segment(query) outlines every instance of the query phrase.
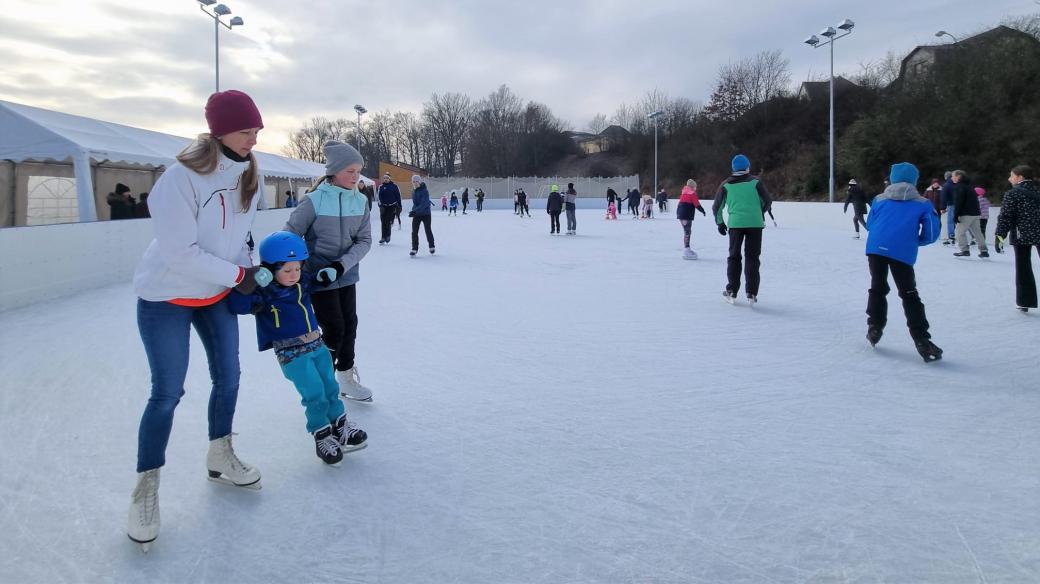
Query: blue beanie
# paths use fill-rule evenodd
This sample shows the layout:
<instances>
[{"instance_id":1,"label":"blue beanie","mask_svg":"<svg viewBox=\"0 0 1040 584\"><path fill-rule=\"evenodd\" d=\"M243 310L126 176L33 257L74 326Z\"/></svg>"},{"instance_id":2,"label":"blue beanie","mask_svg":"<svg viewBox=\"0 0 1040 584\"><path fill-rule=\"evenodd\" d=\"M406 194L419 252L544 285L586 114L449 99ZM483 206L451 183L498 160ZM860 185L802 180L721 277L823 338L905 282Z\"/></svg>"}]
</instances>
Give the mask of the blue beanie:
<instances>
[{"instance_id":1,"label":"blue beanie","mask_svg":"<svg viewBox=\"0 0 1040 584\"><path fill-rule=\"evenodd\" d=\"M737 154L732 160L731 165L733 172L747 172L750 168L750 163L749 158L742 154Z\"/></svg>"},{"instance_id":2,"label":"blue beanie","mask_svg":"<svg viewBox=\"0 0 1040 584\"><path fill-rule=\"evenodd\" d=\"M913 164L906 162L903 162L892 165L889 180L891 184L905 182L915 186L919 178L919 171Z\"/></svg>"}]
</instances>

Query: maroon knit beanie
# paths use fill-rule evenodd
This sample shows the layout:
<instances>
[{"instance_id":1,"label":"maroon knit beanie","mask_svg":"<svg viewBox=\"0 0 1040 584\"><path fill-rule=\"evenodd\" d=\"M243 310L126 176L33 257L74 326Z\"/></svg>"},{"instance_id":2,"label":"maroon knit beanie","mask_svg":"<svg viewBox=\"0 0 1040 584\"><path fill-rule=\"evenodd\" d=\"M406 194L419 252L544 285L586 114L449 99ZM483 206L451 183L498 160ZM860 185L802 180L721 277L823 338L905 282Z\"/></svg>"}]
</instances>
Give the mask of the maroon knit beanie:
<instances>
[{"instance_id":1,"label":"maroon knit beanie","mask_svg":"<svg viewBox=\"0 0 1040 584\"><path fill-rule=\"evenodd\" d=\"M205 108L205 115L211 136L219 137L241 130L255 128L263 128L263 122L259 111L252 99L246 94L237 90L228 90L210 95Z\"/></svg>"}]
</instances>

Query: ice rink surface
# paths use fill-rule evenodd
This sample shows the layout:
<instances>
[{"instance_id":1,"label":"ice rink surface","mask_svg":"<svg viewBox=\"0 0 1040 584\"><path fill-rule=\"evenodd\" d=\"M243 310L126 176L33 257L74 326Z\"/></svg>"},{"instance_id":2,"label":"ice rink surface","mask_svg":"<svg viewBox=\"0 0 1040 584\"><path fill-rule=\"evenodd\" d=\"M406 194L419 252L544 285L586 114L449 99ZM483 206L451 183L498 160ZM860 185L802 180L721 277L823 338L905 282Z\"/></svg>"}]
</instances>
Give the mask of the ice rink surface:
<instances>
[{"instance_id":1,"label":"ice rink surface","mask_svg":"<svg viewBox=\"0 0 1040 584\"><path fill-rule=\"evenodd\" d=\"M252 318L240 318L242 378L235 424L235 450L264 474L262 492L217 485L205 480L207 369L201 346L193 334L192 361L161 478L162 535L146 556L125 536L127 507L134 480L137 426L149 391L149 371L136 327L134 296L129 282L0 314L0 582L731 583L1019 583L1040 581L1040 315L1014 311L1012 256L962 260L938 244L922 250L917 281L943 362L925 365L913 349L895 290L890 296L890 323L877 350L864 340L868 275L863 249L839 205L779 204L764 237L760 305L723 303L726 240L699 214L693 230L699 261L681 260L681 230L672 210L654 221L604 221L600 211L579 210L578 237L550 236L543 203L535 203L531 220L502 210L433 219L438 255L408 258L408 222L388 247L374 246L360 267L358 366L376 402L348 405L348 412L369 434L369 447L328 468L316 458L298 396L280 373L273 353L257 353Z\"/></svg>"}]
</instances>

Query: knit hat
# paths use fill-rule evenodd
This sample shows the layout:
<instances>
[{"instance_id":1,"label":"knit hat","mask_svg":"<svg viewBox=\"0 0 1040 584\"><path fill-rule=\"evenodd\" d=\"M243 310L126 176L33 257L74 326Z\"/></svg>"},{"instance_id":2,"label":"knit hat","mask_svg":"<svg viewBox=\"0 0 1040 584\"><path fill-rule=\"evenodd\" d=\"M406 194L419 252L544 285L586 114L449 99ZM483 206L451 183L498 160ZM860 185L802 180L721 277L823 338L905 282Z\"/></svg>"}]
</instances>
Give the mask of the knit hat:
<instances>
[{"instance_id":1,"label":"knit hat","mask_svg":"<svg viewBox=\"0 0 1040 584\"><path fill-rule=\"evenodd\" d=\"M421 184L423 182L421 176L417 174L413 174L411 178L411 182L413 183L417 183Z\"/></svg>"},{"instance_id":2,"label":"knit hat","mask_svg":"<svg viewBox=\"0 0 1040 584\"><path fill-rule=\"evenodd\" d=\"M850 179L849 183L847 184L852 185L856 185L859 183L855 180L857 179Z\"/></svg>"},{"instance_id":3,"label":"knit hat","mask_svg":"<svg viewBox=\"0 0 1040 584\"><path fill-rule=\"evenodd\" d=\"M364 164L363 156L353 147L349 144L334 140L328 140L323 147L323 152L326 159L326 164L325 168L326 175L334 175L348 166L352 164Z\"/></svg>"},{"instance_id":4,"label":"knit hat","mask_svg":"<svg viewBox=\"0 0 1040 584\"><path fill-rule=\"evenodd\" d=\"M205 115L211 135L218 137L226 135L230 133L247 129L264 127L260 113L252 99L245 93L235 90L229 90L212 94L208 99L205 109Z\"/></svg>"},{"instance_id":5,"label":"knit hat","mask_svg":"<svg viewBox=\"0 0 1040 584\"><path fill-rule=\"evenodd\" d=\"M903 162L892 165L889 179L892 184L904 182L916 185L919 177L919 171L913 164L906 162Z\"/></svg>"},{"instance_id":6,"label":"knit hat","mask_svg":"<svg viewBox=\"0 0 1040 584\"><path fill-rule=\"evenodd\" d=\"M554 193L558 193L559 191L559 186L554 184L550 186L550 192Z\"/></svg>"},{"instance_id":7,"label":"knit hat","mask_svg":"<svg viewBox=\"0 0 1040 584\"><path fill-rule=\"evenodd\" d=\"M977 196L985 196L986 194L986 190L982 187L975 187L974 190Z\"/></svg>"},{"instance_id":8,"label":"knit hat","mask_svg":"<svg viewBox=\"0 0 1040 584\"><path fill-rule=\"evenodd\" d=\"M747 156L738 153L732 160L731 165L733 173L745 173L749 171L750 167L750 162Z\"/></svg>"},{"instance_id":9,"label":"knit hat","mask_svg":"<svg viewBox=\"0 0 1040 584\"><path fill-rule=\"evenodd\" d=\"M692 188L696 186L697 182L693 179L688 179L686 182L686 186L688 186Z\"/></svg>"},{"instance_id":10,"label":"knit hat","mask_svg":"<svg viewBox=\"0 0 1040 584\"><path fill-rule=\"evenodd\" d=\"M115 194L121 194L125 193L130 192L130 188L126 185L122 183L117 183L115 187Z\"/></svg>"}]
</instances>

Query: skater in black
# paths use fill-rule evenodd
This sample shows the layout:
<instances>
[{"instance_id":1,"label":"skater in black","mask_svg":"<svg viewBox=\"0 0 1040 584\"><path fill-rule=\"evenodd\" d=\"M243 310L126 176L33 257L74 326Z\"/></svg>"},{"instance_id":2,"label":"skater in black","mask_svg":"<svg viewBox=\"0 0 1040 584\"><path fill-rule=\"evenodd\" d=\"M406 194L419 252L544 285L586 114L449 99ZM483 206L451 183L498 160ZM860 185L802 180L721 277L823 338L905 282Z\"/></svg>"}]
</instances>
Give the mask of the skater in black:
<instances>
[{"instance_id":1,"label":"skater in black","mask_svg":"<svg viewBox=\"0 0 1040 584\"><path fill-rule=\"evenodd\" d=\"M918 247L934 243L940 235L940 221L931 202L917 192L916 184L920 174L915 166L906 162L892 165L889 185L883 193L875 198L865 226L868 231L866 250L871 278L867 307L867 340L873 346L879 342L887 322L888 275L890 270L901 298L908 328L920 355L927 363L941 359L943 351L931 342L925 310L916 286L914 267L918 254Z\"/></svg>"},{"instance_id":2,"label":"skater in black","mask_svg":"<svg viewBox=\"0 0 1040 584\"><path fill-rule=\"evenodd\" d=\"M378 202L380 215L381 229L381 237L378 243L381 245L388 244L391 238L391 230L395 217L399 217L400 211L402 204L400 190L396 184L391 180L389 173L383 175L381 184L378 193Z\"/></svg>"},{"instance_id":3,"label":"skater in black","mask_svg":"<svg viewBox=\"0 0 1040 584\"><path fill-rule=\"evenodd\" d=\"M847 213L850 203L853 207L854 213L853 221L855 232L855 239L860 239L860 225L866 226L864 218L868 211L867 205L868 205L867 195L859 185L856 179L850 179L847 191L847 196L844 207L843 213Z\"/></svg>"},{"instance_id":4,"label":"skater in black","mask_svg":"<svg viewBox=\"0 0 1040 584\"><path fill-rule=\"evenodd\" d=\"M412 175L412 182L413 191L412 200L412 208L408 216L412 218L411 238L412 248L409 256L415 257L419 248L419 226L424 225L430 255L435 253L434 238L431 225L432 217L432 204L427 186L423 182L419 175Z\"/></svg>"},{"instance_id":5,"label":"skater in black","mask_svg":"<svg viewBox=\"0 0 1040 584\"><path fill-rule=\"evenodd\" d=\"M525 191L521 188L519 189L517 197L519 209L519 214L522 218L526 212L527 216L531 217L529 208L528 197Z\"/></svg>"},{"instance_id":6,"label":"skater in black","mask_svg":"<svg viewBox=\"0 0 1040 584\"><path fill-rule=\"evenodd\" d=\"M457 216L457 212L459 204L459 199L455 191L452 191L449 201L449 216L453 214Z\"/></svg>"},{"instance_id":7,"label":"skater in black","mask_svg":"<svg viewBox=\"0 0 1040 584\"><path fill-rule=\"evenodd\" d=\"M658 207L659 211L663 213L667 210L668 197L667 193L663 187L662 187L657 194L656 198L657 198Z\"/></svg>"},{"instance_id":8,"label":"skater in black","mask_svg":"<svg viewBox=\"0 0 1040 584\"><path fill-rule=\"evenodd\" d=\"M563 196L560 194L558 185L552 185L548 197L546 210L550 217L551 227L550 234L560 234L560 218L563 208Z\"/></svg>"},{"instance_id":9,"label":"skater in black","mask_svg":"<svg viewBox=\"0 0 1040 584\"><path fill-rule=\"evenodd\" d=\"M733 158L731 165L733 173L720 187L714 198L713 211L720 235L729 235L729 254L727 262L727 284L723 294L726 301L732 304L740 288L742 267L746 281L746 293L749 304L757 303L760 279L760 258L765 215L772 205L768 191L758 178L750 175L750 161L746 156L739 154ZM728 227L722 216L724 209L728 215ZM741 258L742 247L744 257L743 266Z\"/></svg>"},{"instance_id":10,"label":"skater in black","mask_svg":"<svg viewBox=\"0 0 1040 584\"><path fill-rule=\"evenodd\" d=\"M637 188L630 189L626 198L627 202L627 206L630 213L635 219L639 214L639 207L641 200L641 194L637 186Z\"/></svg>"},{"instance_id":11,"label":"skater in black","mask_svg":"<svg viewBox=\"0 0 1040 584\"><path fill-rule=\"evenodd\" d=\"M464 188L461 199L462 203L463 215L467 214L467 210L469 203L469 198L468 187Z\"/></svg>"},{"instance_id":12,"label":"skater in black","mask_svg":"<svg viewBox=\"0 0 1040 584\"><path fill-rule=\"evenodd\" d=\"M619 198L616 192L611 188L607 188L607 196L608 208L610 203L614 203L616 209L618 208Z\"/></svg>"},{"instance_id":13,"label":"skater in black","mask_svg":"<svg viewBox=\"0 0 1040 584\"><path fill-rule=\"evenodd\" d=\"M1013 247L1015 258L1016 303L1017 309L1023 312L1038 308L1037 290L1031 262L1032 251L1035 247L1040 254L1040 186L1036 181L1035 172L1031 167L1022 165L1012 169L1008 180L1013 188L1004 195L1002 208L997 220L996 237L996 249L1001 250L1007 237Z\"/></svg>"}]
</instances>

